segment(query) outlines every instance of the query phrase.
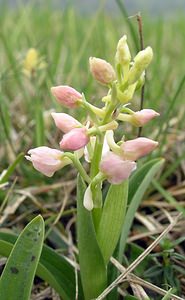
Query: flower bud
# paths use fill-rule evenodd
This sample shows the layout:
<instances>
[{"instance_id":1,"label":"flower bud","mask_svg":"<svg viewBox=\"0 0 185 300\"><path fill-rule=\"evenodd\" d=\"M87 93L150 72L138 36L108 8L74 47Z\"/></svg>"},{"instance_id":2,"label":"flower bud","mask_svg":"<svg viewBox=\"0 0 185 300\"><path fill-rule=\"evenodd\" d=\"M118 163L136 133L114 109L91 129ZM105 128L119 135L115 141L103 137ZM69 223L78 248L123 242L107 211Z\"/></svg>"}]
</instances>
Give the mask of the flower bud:
<instances>
[{"instance_id":1,"label":"flower bud","mask_svg":"<svg viewBox=\"0 0 185 300\"><path fill-rule=\"evenodd\" d=\"M158 145L158 142L156 142L150 139L142 137L140 137L135 139L127 141L122 143L121 148L123 152L122 157L127 160L136 161L137 159L146 155L153 151Z\"/></svg>"},{"instance_id":2,"label":"flower bud","mask_svg":"<svg viewBox=\"0 0 185 300\"><path fill-rule=\"evenodd\" d=\"M58 170L67 165L71 163L71 160L68 158L62 157L63 154L64 153L56 149L49 148L49 147L42 146L29 150L28 153L31 156L24 156L27 160L31 161L35 169L39 171L45 175L49 177L53 176L54 173Z\"/></svg>"},{"instance_id":3,"label":"flower bud","mask_svg":"<svg viewBox=\"0 0 185 300\"><path fill-rule=\"evenodd\" d=\"M115 55L116 62L117 64L121 64L122 66L129 65L131 58L131 56L129 48L127 42L127 37L125 34L119 41L117 46L116 57Z\"/></svg>"},{"instance_id":4,"label":"flower bud","mask_svg":"<svg viewBox=\"0 0 185 300\"><path fill-rule=\"evenodd\" d=\"M36 69L36 68L38 64L38 60L39 56L38 51L34 48L30 48L27 53L26 56L25 60L24 61L24 69L30 72L31 72Z\"/></svg>"},{"instance_id":5,"label":"flower bud","mask_svg":"<svg viewBox=\"0 0 185 300\"><path fill-rule=\"evenodd\" d=\"M108 152L102 159L102 160L100 163L100 171L106 176L108 181L113 184L119 184L128 178L132 172L133 171L136 169L136 163L133 161L128 160L124 160L119 156L115 154L112 152Z\"/></svg>"},{"instance_id":6,"label":"flower bud","mask_svg":"<svg viewBox=\"0 0 185 300\"><path fill-rule=\"evenodd\" d=\"M79 106L79 103L82 98L82 95L77 91L71 87L67 86L57 86L51 88L51 93L54 95L58 102L66 107L71 108L75 108Z\"/></svg>"},{"instance_id":7,"label":"flower bud","mask_svg":"<svg viewBox=\"0 0 185 300\"><path fill-rule=\"evenodd\" d=\"M101 83L106 85L111 83L116 79L116 75L114 70L111 64L102 59L93 57L90 57L89 62L90 66L90 70L94 78Z\"/></svg>"},{"instance_id":8,"label":"flower bud","mask_svg":"<svg viewBox=\"0 0 185 300\"><path fill-rule=\"evenodd\" d=\"M129 69L128 78L128 84L132 84L136 82L140 77L145 69L147 68L151 61L153 57L153 52L151 47L147 47L147 48L139 52L134 59L134 63L130 70Z\"/></svg>"},{"instance_id":9,"label":"flower bud","mask_svg":"<svg viewBox=\"0 0 185 300\"><path fill-rule=\"evenodd\" d=\"M136 126L140 127L145 125L146 124L151 120L156 117L160 115L160 114L155 111L156 110L148 109L143 109L143 110L136 112L135 113L131 115L131 123Z\"/></svg>"},{"instance_id":10,"label":"flower bud","mask_svg":"<svg viewBox=\"0 0 185 300\"><path fill-rule=\"evenodd\" d=\"M75 128L83 126L81 124L81 123L76 120L76 119L69 115L64 113L51 113L52 116L54 120L56 127L58 128L65 133L69 132L70 131Z\"/></svg>"},{"instance_id":11,"label":"flower bud","mask_svg":"<svg viewBox=\"0 0 185 300\"><path fill-rule=\"evenodd\" d=\"M60 143L60 147L64 150L74 151L79 149L83 147L87 144L88 144L89 140L89 135L88 137L87 129L84 127L80 128L77 128L73 129L64 135Z\"/></svg>"},{"instance_id":12,"label":"flower bud","mask_svg":"<svg viewBox=\"0 0 185 300\"><path fill-rule=\"evenodd\" d=\"M92 210L94 206L92 196L91 186L89 185L85 192L84 197L83 204L86 209L90 211Z\"/></svg>"},{"instance_id":13,"label":"flower bud","mask_svg":"<svg viewBox=\"0 0 185 300\"><path fill-rule=\"evenodd\" d=\"M153 52L152 48L148 46L148 47L143 50L142 50L136 55L134 59L134 63L139 67L144 69L148 68L147 67L150 63L153 57Z\"/></svg>"}]
</instances>

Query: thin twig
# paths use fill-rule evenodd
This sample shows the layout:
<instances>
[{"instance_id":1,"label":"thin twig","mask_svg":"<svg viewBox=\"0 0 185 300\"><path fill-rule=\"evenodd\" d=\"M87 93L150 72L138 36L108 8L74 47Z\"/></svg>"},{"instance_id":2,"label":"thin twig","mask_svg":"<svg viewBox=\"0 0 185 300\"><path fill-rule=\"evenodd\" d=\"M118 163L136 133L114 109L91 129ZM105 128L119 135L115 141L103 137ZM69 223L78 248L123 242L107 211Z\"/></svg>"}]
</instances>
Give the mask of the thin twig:
<instances>
[{"instance_id":1,"label":"thin twig","mask_svg":"<svg viewBox=\"0 0 185 300\"><path fill-rule=\"evenodd\" d=\"M140 13L138 13L137 16L138 28L139 34L140 46L140 50L143 50L144 48L143 30L142 22L142 18ZM140 111L141 110L143 109L144 101L145 85L144 83L141 89L140 107ZM140 137L142 132L142 127L139 127L138 132L138 137Z\"/></svg>"},{"instance_id":2,"label":"thin twig","mask_svg":"<svg viewBox=\"0 0 185 300\"><path fill-rule=\"evenodd\" d=\"M161 295L165 295L164 296L168 293L170 292L163 289L154 285L151 283L139 278L135 278L137 277L133 274L129 277L133 277L128 279L137 284L143 285L142 286L147 288ZM184 299L174 294L170 293L169 295L171 299L178 300L184 300Z\"/></svg>"},{"instance_id":3,"label":"thin twig","mask_svg":"<svg viewBox=\"0 0 185 300\"><path fill-rule=\"evenodd\" d=\"M165 236L169 233L176 224L179 218L182 214L181 212L173 221L156 239L141 255L139 255L137 259L121 274L117 278L117 279L112 282L96 299L97 300L101 300L105 298L119 283L121 283L124 278L137 267L140 263L158 244L163 238Z\"/></svg>"},{"instance_id":4,"label":"thin twig","mask_svg":"<svg viewBox=\"0 0 185 300\"><path fill-rule=\"evenodd\" d=\"M165 290L149 282L142 279L135 275L136 274L131 273L129 276L128 281L131 282L141 285L161 295L166 295L168 291ZM111 257L111 262L121 273L125 272L126 268L121 265L114 257ZM182 298L178 296L171 293L171 297L173 297L173 299L179 300L183 300Z\"/></svg>"},{"instance_id":5,"label":"thin twig","mask_svg":"<svg viewBox=\"0 0 185 300\"><path fill-rule=\"evenodd\" d=\"M143 32L142 21L141 12L140 14L140 11L137 15L138 28L140 41L140 49L143 50L144 48Z\"/></svg>"}]
</instances>

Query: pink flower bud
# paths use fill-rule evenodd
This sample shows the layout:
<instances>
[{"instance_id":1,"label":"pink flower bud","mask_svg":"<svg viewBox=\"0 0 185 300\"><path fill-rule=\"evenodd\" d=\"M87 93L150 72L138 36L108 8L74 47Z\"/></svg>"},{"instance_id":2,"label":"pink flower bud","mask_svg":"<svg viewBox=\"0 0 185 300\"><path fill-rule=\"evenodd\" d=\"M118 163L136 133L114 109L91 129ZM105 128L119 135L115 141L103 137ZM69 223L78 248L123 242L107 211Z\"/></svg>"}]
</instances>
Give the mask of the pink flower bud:
<instances>
[{"instance_id":1,"label":"pink flower bud","mask_svg":"<svg viewBox=\"0 0 185 300\"><path fill-rule=\"evenodd\" d=\"M69 115L64 113L51 113L52 116L54 120L56 127L58 128L65 133L66 133L77 127L80 127L81 125L81 123L76 120L76 119Z\"/></svg>"},{"instance_id":2,"label":"pink flower bud","mask_svg":"<svg viewBox=\"0 0 185 300\"><path fill-rule=\"evenodd\" d=\"M106 175L108 181L113 184L119 184L128 178L132 172L133 171L136 169L136 163L133 161L128 160L124 160L119 156L115 154L112 152L108 152L102 159L101 163L100 164L100 171L104 174Z\"/></svg>"},{"instance_id":3,"label":"pink flower bud","mask_svg":"<svg viewBox=\"0 0 185 300\"><path fill-rule=\"evenodd\" d=\"M43 147L39 147L29 150L28 153L31 156L24 156L27 160L31 161L35 169L47 176L50 177L58 170L67 165L71 163L71 160L67 158L62 158L63 152L60 151L56 149L53 149L48 147L42 146Z\"/></svg>"},{"instance_id":4,"label":"pink flower bud","mask_svg":"<svg viewBox=\"0 0 185 300\"><path fill-rule=\"evenodd\" d=\"M84 127L82 128L77 128L73 129L64 135L60 143L60 147L64 150L68 150L73 151L77 150L85 146L89 141L89 137L87 133L87 129Z\"/></svg>"},{"instance_id":5,"label":"pink flower bud","mask_svg":"<svg viewBox=\"0 0 185 300\"><path fill-rule=\"evenodd\" d=\"M69 108L74 108L78 107L79 103L79 100L82 99L82 95L77 91L71 87L67 86L57 86L51 88L51 93L55 96L59 103Z\"/></svg>"},{"instance_id":6,"label":"pink flower bud","mask_svg":"<svg viewBox=\"0 0 185 300\"><path fill-rule=\"evenodd\" d=\"M90 70L94 78L98 81L103 84L108 84L112 82L116 79L116 75L114 70L110 63L102 59L93 57L90 57L89 61L90 65Z\"/></svg>"},{"instance_id":7,"label":"pink flower bud","mask_svg":"<svg viewBox=\"0 0 185 300\"><path fill-rule=\"evenodd\" d=\"M146 155L153 151L158 145L158 142L156 142L150 139L142 137L140 137L135 139L127 141L122 143L121 148L123 150L123 154L122 157L127 160L136 161L137 159Z\"/></svg>"},{"instance_id":8,"label":"pink flower bud","mask_svg":"<svg viewBox=\"0 0 185 300\"><path fill-rule=\"evenodd\" d=\"M132 115L131 114L132 121L135 126L139 126L140 127L146 124L151 120L156 117L160 115L160 114L155 111L156 110L148 109L143 109L143 110L136 112Z\"/></svg>"}]
</instances>

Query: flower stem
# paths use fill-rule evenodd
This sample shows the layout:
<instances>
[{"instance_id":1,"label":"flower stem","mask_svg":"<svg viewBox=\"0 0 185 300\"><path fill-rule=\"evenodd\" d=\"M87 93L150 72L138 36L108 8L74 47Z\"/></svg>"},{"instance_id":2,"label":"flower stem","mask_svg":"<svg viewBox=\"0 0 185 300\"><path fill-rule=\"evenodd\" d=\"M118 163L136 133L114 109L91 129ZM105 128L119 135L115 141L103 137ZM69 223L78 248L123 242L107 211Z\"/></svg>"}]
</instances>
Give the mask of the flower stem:
<instances>
[{"instance_id":1,"label":"flower stem","mask_svg":"<svg viewBox=\"0 0 185 300\"><path fill-rule=\"evenodd\" d=\"M79 172L79 173L84 180L89 184L90 184L91 180L87 173L86 172L79 159L75 157L75 155L69 152L67 152L63 155L69 158L73 163L75 167L76 167Z\"/></svg>"},{"instance_id":2,"label":"flower stem","mask_svg":"<svg viewBox=\"0 0 185 300\"><path fill-rule=\"evenodd\" d=\"M93 178L96 176L99 171L99 164L101 159L103 144L104 138L104 134L99 134L101 135L97 135L96 140L94 151L94 153L91 164L90 177Z\"/></svg>"}]
</instances>

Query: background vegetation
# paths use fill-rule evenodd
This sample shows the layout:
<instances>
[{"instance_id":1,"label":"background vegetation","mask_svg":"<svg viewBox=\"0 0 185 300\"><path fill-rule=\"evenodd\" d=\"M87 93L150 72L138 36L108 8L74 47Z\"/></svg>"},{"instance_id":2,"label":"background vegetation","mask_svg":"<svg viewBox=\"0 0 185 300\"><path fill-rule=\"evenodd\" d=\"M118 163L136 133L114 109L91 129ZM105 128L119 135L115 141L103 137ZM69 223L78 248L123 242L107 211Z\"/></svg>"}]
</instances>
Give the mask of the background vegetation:
<instances>
[{"instance_id":1,"label":"background vegetation","mask_svg":"<svg viewBox=\"0 0 185 300\"><path fill-rule=\"evenodd\" d=\"M62 84L69 85L84 93L91 103L97 103L106 90L92 80L88 67L88 58L92 56L101 57L113 63L117 41L123 34L127 34L130 47L134 56L139 48L139 41L136 17L126 19L126 12L118 0L119 15L111 15L104 11L103 5L93 14L83 15L79 13L71 6L61 10L51 10L48 4L38 9L32 4L25 5L13 10L6 8L0 10L0 63L1 67L0 74L0 173L9 168L8 176L0 178L0 226L18 233L30 219L41 212L46 221L46 242L61 253L70 254L70 248L72 236L75 245L75 183L76 173L72 168L68 167L60 171L51 179L46 178L32 168L31 164L22 159L28 149L44 144L50 147L58 147L59 132L55 127L50 116L52 110L63 111L50 94L50 86ZM152 242L152 232L161 232L169 222L169 214L174 217L180 211L185 216L185 162L185 135L184 131L185 109L185 61L184 56L185 34L185 26L184 15L179 15L173 18L165 19L161 17L151 18L147 15L143 16L143 33L145 46L152 46L154 53L154 59L147 73L144 107L150 107L161 113L161 117L153 121L144 128L142 134L159 141L160 145L153 157L165 157L165 163L160 176L154 180L143 200L132 230L127 249L127 262L132 261L142 249ZM182 218L177 227L155 250L136 271L136 274L166 289L174 286L174 292L181 296L185 295L185 287L184 231L185 219ZM45 67L37 71L35 77L30 79L23 72L23 63L28 49L34 47L40 54L41 60L45 62ZM52 298L52 290L48 289L42 282L36 281L33 293L36 299L44 290L48 298ZM128 127L128 136L133 138L137 136L137 131ZM140 104L140 93L135 99L135 110L139 110ZM83 121L83 113L79 111L74 116Z\"/></svg>"}]
</instances>

